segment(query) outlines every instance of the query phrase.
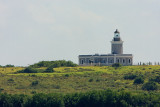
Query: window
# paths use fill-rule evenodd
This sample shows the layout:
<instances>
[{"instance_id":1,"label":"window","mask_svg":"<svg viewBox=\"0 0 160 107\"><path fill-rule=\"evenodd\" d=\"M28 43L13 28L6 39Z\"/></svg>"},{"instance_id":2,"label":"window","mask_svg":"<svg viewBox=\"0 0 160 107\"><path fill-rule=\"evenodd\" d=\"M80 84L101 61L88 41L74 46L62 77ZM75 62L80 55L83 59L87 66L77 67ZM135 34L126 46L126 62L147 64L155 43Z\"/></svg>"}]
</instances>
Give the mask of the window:
<instances>
[{"instance_id":1,"label":"window","mask_svg":"<svg viewBox=\"0 0 160 107\"><path fill-rule=\"evenodd\" d=\"M118 59L117 62L118 63L121 61Z\"/></svg>"},{"instance_id":2,"label":"window","mask_svg":"<svg viewBox=\"0 0 160 107\"><path fill-rule=\"evenodd\" d=\"M131 59L129 59L128 62L131 63Z\"/></svg>"},{"instance_id":3,"label":"window","mask_svg":"<svg viewBox=\"0 0 160 107\"><path fill-rule=\"evenodd\" d=\"M113 58L109 58L108 61L108 63L113 63L114 59Z\"/></svg>"},{"instance_id":4,"label":"window","mask_svg":"<svg viewBox=\"0 0 160 107\"><path fill-rule=\"evenodd\" d=\"M85 63L83 62L85 61L81 60L81 64Z\"/></svg>"},{"instance_id":5,"label":"window","mask_svg":"<svg viewBox=\"0 0 160 107\"><path fill-rule=\"evenodd\" d=\"M123 63L125 63L125 59L123 59Z\"/></svg>"},{"instance_id":6,"label":"window","mask_svg":"<svg viewBox=\"0 0 160 107\"><path fill-rule=\"evenodd\" d=\"M94 62L91 60L89 60L90 65L92 63Z\"/></svg>"},{"instance_id":7,"label":"window","mask_svg":"<svg viewBox=\"0 0 160 107\"><path fill-rule=\"evenodd\" d=\"M98 59L95 59L95 63L98 63Z\"/></svg>"}]
</instances>

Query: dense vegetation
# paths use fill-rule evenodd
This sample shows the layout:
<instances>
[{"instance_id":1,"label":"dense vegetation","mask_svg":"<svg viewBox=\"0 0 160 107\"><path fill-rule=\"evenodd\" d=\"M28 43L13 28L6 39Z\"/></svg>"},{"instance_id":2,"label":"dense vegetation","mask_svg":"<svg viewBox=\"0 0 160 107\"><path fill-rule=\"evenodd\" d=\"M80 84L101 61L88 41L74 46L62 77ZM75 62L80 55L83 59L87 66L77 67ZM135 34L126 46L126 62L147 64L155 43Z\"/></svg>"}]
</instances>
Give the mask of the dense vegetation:
<instances>
[{"instance_id":1,"label":"dense vegetation","mask_svg":"<svg viewBox=\"0 0 160 107\"><path fill-rule=\"evenodd\" d=\"M14 65L8 64L4 66L0 65L0 67L16 67Z\"/></svg>"},{"instance_id":2,"label":"dense vegetation","mask_svg":"<svg viewBox=\"0 0 160 107\"><path fill-rule=\"evenodd\" d=\"M60 67L74 67L78 65L76 64L71 61L59 60L55 60L57 61L41 61L32 65L28 66L34 68L46 67L48 67L52 66L53 68Z\"/></svg>"},{"instance_id":3,"label":"dense vegetation","mask_svg":"<svg viewBox=\"0 0 160 107\"><path fill-rule=\"evenodd\" d=\"M35 64L31 65L25 69L23 70L17 71L20 73L49 73L54 72L53 68L62 67L75 67L78 65L72 62L72 61L58 60L56 61L41 61ZM39 69L37 68L42 68L43 67L47 67L47 69Z\"/></svg>"},{"instance_id":4,"label":"dense vegetation","mask_svg":"<svg viewBox=\"0 0 160 107\"><path fill-rule=\"evenodd\" d=\"M156 106L160 106L160 94L148 93L130 94L132 93L125 91L121 90L117 91L105 90L103 91L93 91L82 93L62 94L58 93L42 94L44 93L35 94L32 96L26 95L20 94L22 95L14 95L4 94L0 94L0 106L3 107L108 107L106 106L113 107L121 107L134 106L132 107L141 106L151 106L149 107Z\"/></svg>"},{"instance_id":5,"label":"dense vegetation","mask_svg":"<svg viewBox=\"0 0 160 107\"><path fill-rule=\"evenodd\" d=\"M120 105L127 106L131 106L129 105L135 106L136 104L139 106L146 106L147 104L152 106L154 104L158 106L160 99L159 94L160 96L160 66L157 65L155 66L148 65L150 66L144 66L106 66L98 67L100 66L95 66L79 67L81 66L73 67L58 67L51 69L53 72L44 72L45 71L49 71L50 69L49 67L42 67L38 68L32 67L25 68L17 67L1 67L0 70L0 104L4 104L4 102L7 104L16 104L20 100L22 105L29 106L30 104L34 104L38 106L39 102L43 102L42 105L44 104L48 106L51 102L60 102L57 104L68 106L77 106L82 103L83 97L88 103L85 104L93 104L91 103L102 105L109 104L104 101L111 101L114 106ZM108 88L112 90L113 97L107 96L106 91ZM22 70L24 71L28 69L36 73L25 71L28 73L19 73L18 71ZM123 97L121 97L122 93L125 93ZM37 94L39 93L46 93L44 94ZM92 92L92 95L88 94ZM16 96L18 98L13 98ZM70 103L65 103L69 101ZM42 71L43 73L39 73ZM49 94L54 93L56 94ZM73 105L67 105L71 104ZM53 103L56 104L58 103ZM87 106L89 105L84 105Z\"/></svg>"},{"instance_id":6,"label":"dense vegetation","mask_svg":"<svg viewBox=\"0 0 160 107\"><path fill-rule=\"evenodd\" d=\"M135 93L136 92L150 91L154 90L155 94L160 92L160 77L159 79L160 73L160 66L156 65L158 66L124 66L116 68L114 67L108 66L100 67L96 66L80 67L61 67L53 68L53 72L41 73L37 73L37 68L39 72L43 71L47 71L48 67L34 68L22 68L16 67L0 68L0 91L3 93L8 92L6 93L17 94L23 94L46 93L63 93L84 92L94 90L104 90L109 88L115 90L123 88L125 90L127 90ZM28 69L36 72L34 73L29 73L26 71L27 73L19 73L16 71L22 70L24 71ZM150 82L150 84L146 83Z\"/></svg>"},{"instance_id":7,"label":"dense vegetation","mask_svg":"<svg viewBox=\"0 0 160 107\"><path fill-rule=\"evenodd\" d=\"M29 67L26 68L22 70L18 71L18 73L42 73L46 70L43 69L40 69ZM52 67L52 69L53 69L53 68Z\"/></svg>"}]
</instances>

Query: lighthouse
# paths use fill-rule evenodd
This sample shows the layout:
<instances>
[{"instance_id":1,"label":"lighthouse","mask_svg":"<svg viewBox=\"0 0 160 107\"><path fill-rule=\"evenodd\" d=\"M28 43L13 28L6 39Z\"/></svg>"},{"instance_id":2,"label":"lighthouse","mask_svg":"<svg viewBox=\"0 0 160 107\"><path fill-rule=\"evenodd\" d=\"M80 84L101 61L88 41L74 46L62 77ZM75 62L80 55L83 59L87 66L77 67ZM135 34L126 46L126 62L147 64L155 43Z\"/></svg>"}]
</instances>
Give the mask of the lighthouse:
<instances>
[{"instance_id":1,"label":"lighthouse","mask_svg":"<svg viewBox=\"0 0 160 107\"><path fill-rule=\"evenodd\" d=\"M115 32L114 31L114 36L112 41L111 42L111 53L114 54L123 54L123 41L121 40L120 33L117 28Z\"/></svg>"},{"instance_id":2,"label":"lighthouse","mask_svg":"<svg viewBox=\"0 0 160 107\"><path fill-rule=\"evenodd\" d=\"M114 33L113 40L112 38L111 45L111 53L109 54L100 54L84 55L79 55L79 65L82 66L109 66L115 63L119 63L125 66L132 65L133 63L133 55L131 54L124 54L123 51L123 42L121 38L120 33L117 28L116 31Z\"/></svg>"}]
</instances>

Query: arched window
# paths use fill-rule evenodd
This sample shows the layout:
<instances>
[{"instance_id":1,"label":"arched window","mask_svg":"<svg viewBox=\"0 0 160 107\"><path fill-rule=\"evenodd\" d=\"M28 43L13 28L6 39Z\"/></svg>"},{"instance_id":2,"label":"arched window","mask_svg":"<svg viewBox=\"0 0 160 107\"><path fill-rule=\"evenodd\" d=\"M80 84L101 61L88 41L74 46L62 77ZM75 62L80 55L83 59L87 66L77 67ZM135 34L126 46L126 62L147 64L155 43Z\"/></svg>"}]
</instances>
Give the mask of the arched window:
<instances>
[{"instance_id":1,"label":"arched window","mask_svg":"<svg viewBox=\"0 0 160 107\"><path fill-rule=\"evenodd\" d=\"M131 63L131 59L129 59L128 62Z\"/></svg>"},{"instance_id":2,"label":"arched window","mask_svg":"<svg viewBox=\"0 0 160 107\"><path fill-rule=\"evenodd\" d=\"M117 63L121 62L119 61L121 60L117 59Z\"/></svg>"},{"instance_id":3,"label":"arched window","mask_svg":"<svg viewBox=\"0 0 160 107\"><path fill-rule=\"evenodd\" d=\"M123 59L123 63L125 63L125 59Z\"/></svg>"},{"instance_id":4,"label":"arched window","mask_svg":"<svg viewBox=\"0 0 160 107\"><path fill-rule=\"evenodd\" d=\"M85 61L81 60L81 64L85 63L83 62Z\"/></svg>"}]
</instances>

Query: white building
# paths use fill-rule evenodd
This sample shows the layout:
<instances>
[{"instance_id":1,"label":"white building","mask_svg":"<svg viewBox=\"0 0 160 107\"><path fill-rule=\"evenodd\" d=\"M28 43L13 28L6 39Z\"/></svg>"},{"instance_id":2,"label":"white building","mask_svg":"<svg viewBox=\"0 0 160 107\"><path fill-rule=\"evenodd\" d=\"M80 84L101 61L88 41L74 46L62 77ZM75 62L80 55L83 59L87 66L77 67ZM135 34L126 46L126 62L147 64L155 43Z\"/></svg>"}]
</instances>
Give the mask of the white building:
<instances>
[{"instance_id":1,"label":"white building","mask_svg":"<svg viewBox=\"0 0 160 107\"><path fill-rule=\"evenodd\" d=\"M92 66L97 65L106 66L111 65L115 63L119 63L123 65L132 65L133 63L133 58L132 54L123 54L123 42L120 37L120 33L116 28L116 31L114 33L114 37L112 41L111 42L111 54L104 54L98 55L100 54L90 55L79 55L79 65L84 66Z\"/></svg>"}]
</instances>

